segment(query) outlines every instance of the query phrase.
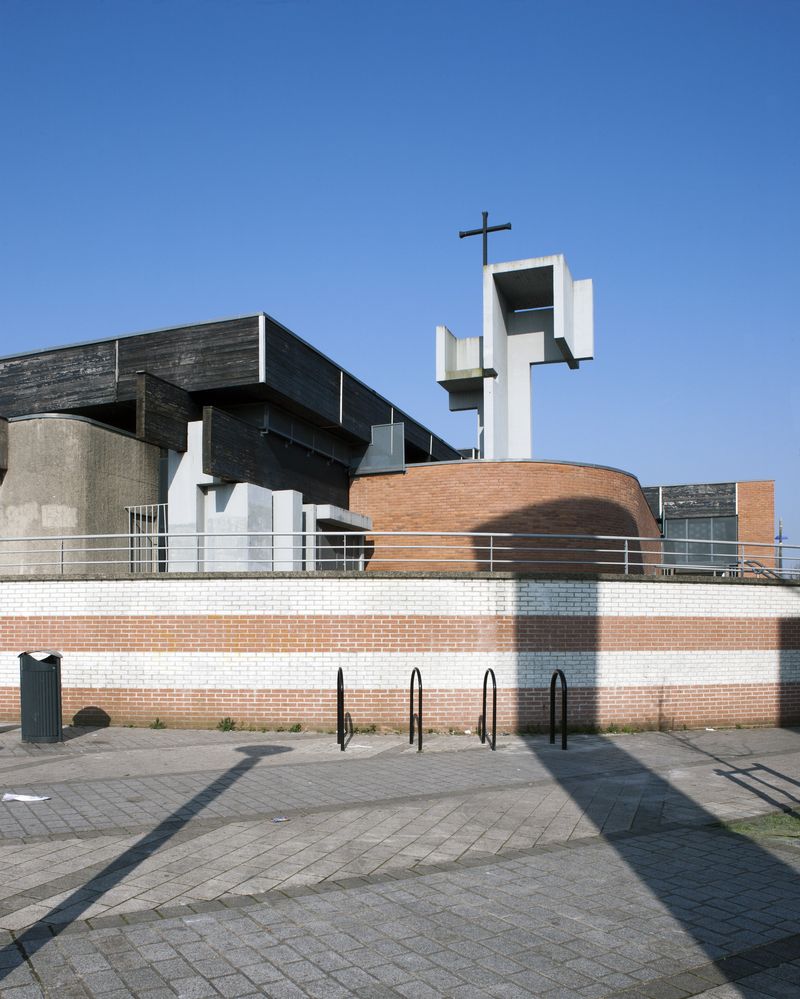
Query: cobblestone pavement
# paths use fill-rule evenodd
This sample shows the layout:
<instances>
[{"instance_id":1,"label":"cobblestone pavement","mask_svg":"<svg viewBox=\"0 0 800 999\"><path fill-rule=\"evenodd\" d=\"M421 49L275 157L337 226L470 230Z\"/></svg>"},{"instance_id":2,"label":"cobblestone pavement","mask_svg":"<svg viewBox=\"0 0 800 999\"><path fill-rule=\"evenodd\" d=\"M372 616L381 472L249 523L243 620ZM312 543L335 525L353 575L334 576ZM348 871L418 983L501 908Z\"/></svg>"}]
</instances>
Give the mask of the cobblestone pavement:
<instances>
[{"instance_id":1,"label":"cobblestone pavement","mask_svg":"<svg viewBox=\"0 0 800 999\"><path fill-rule=\"evenodd\" d=\"M128 730L73 731L64 746L23 746L16 728L0 726L0 778L4 790L50 796L49 802L0 804L0 995L14 999L38 997L371 996L576 996L677 997L800 996L800 849L790 840L753 842L713 825L716 821L794 807L800 795L800 733L786 729L573 738L566 754L539 738L501 738L494 754L472 737L432 737L420 755L402 737L357 735L344 754L329 735Z\"/></svg>"}]
</instances>

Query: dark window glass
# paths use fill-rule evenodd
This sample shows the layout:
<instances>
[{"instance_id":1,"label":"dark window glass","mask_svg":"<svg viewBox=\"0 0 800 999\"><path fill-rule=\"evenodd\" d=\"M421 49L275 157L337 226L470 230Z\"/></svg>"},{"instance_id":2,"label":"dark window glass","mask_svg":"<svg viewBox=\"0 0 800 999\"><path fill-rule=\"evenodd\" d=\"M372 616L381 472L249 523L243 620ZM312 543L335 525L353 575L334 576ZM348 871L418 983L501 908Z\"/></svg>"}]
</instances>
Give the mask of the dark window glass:
<instances>
[{"instance_id":1,"label":"dark window glass","mask_svg":"<svg viewBox=\"0 0 800 999\"><path fill-rule=\"evenodd\" d=\"M737 540L737 516L721 517L671 518L664 522L664 563L687 570L694 566L703 566L725 569L736 562L736 544L718 544Z\"/></svg>"}]
</instances>

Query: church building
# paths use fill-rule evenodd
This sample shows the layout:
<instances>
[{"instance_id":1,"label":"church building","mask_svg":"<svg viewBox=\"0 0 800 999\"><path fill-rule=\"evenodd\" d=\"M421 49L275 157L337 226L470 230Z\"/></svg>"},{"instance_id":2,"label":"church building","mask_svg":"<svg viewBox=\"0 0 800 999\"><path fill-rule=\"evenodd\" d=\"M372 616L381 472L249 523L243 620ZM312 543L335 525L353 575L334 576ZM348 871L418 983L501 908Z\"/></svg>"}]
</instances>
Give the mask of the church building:
<instances>
[{"instance_id":1,"label":"church building","mask_svg":"<svg viewBox=\"0 0 800 999\"><path fill-rule=\"evenodd\" d=\"M680 569L711 561L725 569L734 541L773 543L772 482L642 488L634 474L604 466L534 460L531 426L531 366L562 362L575 369L594 355L592 281L573 279L563 255L552 256L483 266L483 336L459 339L444 325L436 329L436 378L448 394L450 409L476 411L476 448L458 450L265 313L46 349L0 359L0 573L94 572L103 561L121 571L197 572L230 570L403 569L617 570L623 559L621 545L610 544L607 560L571 544L533 545L530 557L493 539L502 534L625 536L625 570L641 572L662 557ZM415 552L380 532L432 532L428 545L417 537ZM97 538L127 535L128 553ZM84 547L64 539L93 537L91 558ZM492 536L492 542L457 537L458 532Z\"/></svg>"}]
</instances>

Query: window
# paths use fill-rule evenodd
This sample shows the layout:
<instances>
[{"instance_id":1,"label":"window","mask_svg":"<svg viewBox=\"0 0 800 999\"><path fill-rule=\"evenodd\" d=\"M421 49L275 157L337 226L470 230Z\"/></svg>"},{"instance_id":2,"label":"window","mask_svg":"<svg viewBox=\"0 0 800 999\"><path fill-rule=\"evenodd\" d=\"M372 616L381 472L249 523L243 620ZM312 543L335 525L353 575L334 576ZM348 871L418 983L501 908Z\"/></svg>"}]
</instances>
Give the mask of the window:
<instances>
[{"instance_id":1,"label":"window","mask_svg":"<svg viewBox=\"0 0 800 999\"><path fill-rule=\"evenodd\" d=\"M695 566L713 567L719 569L726 569L736 562L736 545L722 542L735 542L737 538L737 516L725 517L706 517L666 519L664 523L664 560L667 565L688 569Z\"/></svg>"}]
</instances>

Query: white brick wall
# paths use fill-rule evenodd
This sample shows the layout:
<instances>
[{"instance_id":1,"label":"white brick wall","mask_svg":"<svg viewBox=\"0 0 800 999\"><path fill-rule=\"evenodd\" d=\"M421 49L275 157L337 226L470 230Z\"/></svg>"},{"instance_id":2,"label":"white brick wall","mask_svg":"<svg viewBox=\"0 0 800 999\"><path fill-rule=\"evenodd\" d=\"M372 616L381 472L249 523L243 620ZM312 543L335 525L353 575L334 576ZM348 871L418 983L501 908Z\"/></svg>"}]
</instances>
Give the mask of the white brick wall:
<instances>
[{"instance_id":1,"label":"white brick wall","mask_svg":"<svg viewBox=\"0 0 800 999\"><path fill-rule=\"evenodd\" d=\"M347 689L406 689L412 667L420 667L425 688L454 689L481 686L485 669L493 667L500 688L548 686L553 669L563 669L571 687L656 687L673 684L685 685L779 683L800 682L800 651L735 651L727 652L660 652L436 653L414 654L392 653L334 653L271 654L249 653L101 653L69 652L62 661L63 687L206 689L335 689L337 668L342 667ZM16 686L19 678L19 662L14 653L1 653L0 658L0 686Z\"/></svg>"},{"instance_id":2,"label":"white brick wall","mask_svg":"<svg viewBox=\"0 0 800 999\"><path fill-rule=\"evenodd\" d=\"M354 615L391 614L481 616L492 615L686 616L775 617L800 616L800 586L785 586L631 581L595 582L565 579L553 581L457 578L424 579L404 578L312 578L301 576L286 578L176 578L87 581L0 581L0 614L7 616L101 615L281 614Z\"/></svg>"}]
</instances>

